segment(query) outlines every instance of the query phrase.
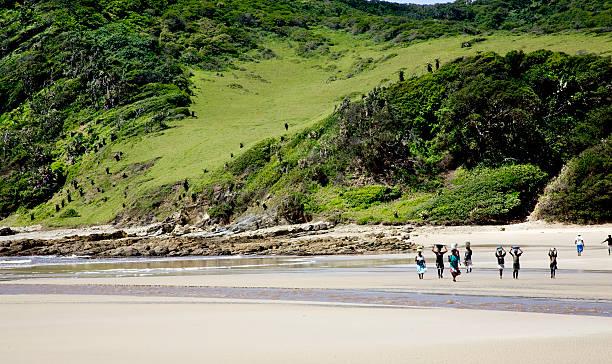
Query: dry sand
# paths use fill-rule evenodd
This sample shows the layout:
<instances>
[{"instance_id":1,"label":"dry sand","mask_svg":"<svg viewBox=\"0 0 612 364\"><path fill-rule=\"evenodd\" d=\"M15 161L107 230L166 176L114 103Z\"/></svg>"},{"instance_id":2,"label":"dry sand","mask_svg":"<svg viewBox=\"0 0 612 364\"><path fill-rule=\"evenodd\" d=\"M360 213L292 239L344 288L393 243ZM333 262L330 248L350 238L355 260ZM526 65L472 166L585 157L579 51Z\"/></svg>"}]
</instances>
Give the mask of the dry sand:
<instances>
[{"instance_id":1,"label":"dry sand","mask_svg":"<svg viewBox=\"0 0 612 364\"><path fill-rule=\"evenodd\" d=\"M0 322L0 356L5 363L191 363L446 363L468 360L472 363L607 363L612 353L612 318L467 310L410 308L396 309L369 307L349 307L279 303L263 304L251 301L225 301L213 300L70 296L6 296L0 298L0 308L3 318Z\"/></svg>"}]
</instances>

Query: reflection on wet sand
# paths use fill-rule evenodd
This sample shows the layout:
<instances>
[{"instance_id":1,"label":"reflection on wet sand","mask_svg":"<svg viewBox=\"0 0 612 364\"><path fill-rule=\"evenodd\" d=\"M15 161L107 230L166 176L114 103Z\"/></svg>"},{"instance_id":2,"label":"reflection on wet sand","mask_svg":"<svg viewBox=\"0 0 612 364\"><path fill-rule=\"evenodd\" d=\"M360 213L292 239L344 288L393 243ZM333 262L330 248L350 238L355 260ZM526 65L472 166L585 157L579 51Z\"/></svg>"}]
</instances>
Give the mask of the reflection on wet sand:
<instances>
[{"instance_id":1,"label":"reflection on wet sand","mask_svg":"<svg viewBox=\"0 0 612 364\"><path fill-rule=\"evenodd\" d=\"M417 307L447 307L465 309L493 310L581 315L612 317L612 302L602 301L545 299L522 297L498 297L474 295L440 294L433 294L363 289L261 288L169 286L123 285L91 285L33 284L29 285L11 284L2 284L0 291L0 295L31 294L38 295L42 294L91 295L110 295L148 297L165 297L270 300L296 302L313 302L331 304L341 304L375 306L394 308Z\"/></svg>"}]
</instances>

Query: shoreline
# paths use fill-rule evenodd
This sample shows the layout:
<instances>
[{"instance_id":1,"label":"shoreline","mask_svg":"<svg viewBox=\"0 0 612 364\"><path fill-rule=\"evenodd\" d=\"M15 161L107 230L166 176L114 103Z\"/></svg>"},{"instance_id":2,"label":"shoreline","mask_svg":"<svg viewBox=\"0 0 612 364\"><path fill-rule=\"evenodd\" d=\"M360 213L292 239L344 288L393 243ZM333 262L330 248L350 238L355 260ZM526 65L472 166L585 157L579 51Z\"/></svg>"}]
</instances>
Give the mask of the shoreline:
<instances>
[{"instance_id":1,"label":"shoreline","mask_svg":"<svg viewBox=\"0 0 612 364\"><path fill-rule=\"evenodd\" d=\"M430 245L440 242L457 242L461 244L466 241L482 246L495 246L501 243L508 245L535 240L547 245L570 242L580 232L591 247L612 231L612 224L592 225L569 225L554 223L546 223L537 221L506 225L428 226L397 225L335 225L325 222L320 222L292 225L284 225L247 231L218 230L208 231L194 231L190 229L183 229L182 233L173 232L165 233L161 224L121 229L115 226L108 225L78 229L43 230L25 229L13 235L0 236L0 256L45 255L55 255L62 256L81 255L93 257L166 257L248 255L296 255L303 256L402 253L413 252L417 245Z\"/></svg>"},{"instance_id":2,"label":"shoreline","mask_svg":"<svg viewBox=\"0 0 612 364\"><path fill-rule=\"evenodd\" d=\"M409 232L401 227L369 226L339 226L315 230L296 227L242 233L224 237L240 248L279 245L279 240L316 251L321 239L339 239L347 244L362 244L387 238L392 245L401 236L410 247L444 242L472 242L474 271L460 276L455 284L445 271L445 279L437 279L432 251L428 248L424 251L429 269L423 281L417 278L412 251L401 254L362 256L354 249L349 256L307 257L315 263L303 267L272 265L271 269L220 269L192 274L140 275L123 276L118 262L105 267L112 272L105 276L38 277L0 282L0 307L6 318L0 322L0 356L12 362L81 363L86 356L91 364L114 362L180 363L221 362L244 363L294 363L327 362L342 363L403 362L408 358L423 362L453 362L463 356L473 363L605 362L611 357L612 323L612 292L609 288L612 260L598 238L610 230L610 226L553 226L546 224L526 224L500 227L411 227ZM510 279L511 269L507 269L503 281L498 278L492 248L500 241L509 244L519 241L524 250L520 280ZM546 272L548 247L558 247L560 271L553 281ZM585 237L586 249L582 257L577 257L572 238L579 232ZM167 267L144 258L142 268ZM209 260L251 259L246 257L199 258ZM99 350L99 341L112 350ZM208 239L203 237L183 237L183 239Z\"/></svg>"}]
</instances>

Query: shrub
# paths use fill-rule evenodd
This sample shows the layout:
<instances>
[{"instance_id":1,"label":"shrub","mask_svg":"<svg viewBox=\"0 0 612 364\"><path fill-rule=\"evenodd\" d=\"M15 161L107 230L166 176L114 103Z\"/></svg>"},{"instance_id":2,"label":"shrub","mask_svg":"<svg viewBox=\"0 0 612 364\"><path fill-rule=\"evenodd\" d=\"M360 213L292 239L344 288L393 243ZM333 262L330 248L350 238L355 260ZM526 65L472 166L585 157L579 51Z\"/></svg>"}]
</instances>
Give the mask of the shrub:
<instances>
[{"instance_id":1,"label":"shrub","mask_svg":"<svg viewBox=\"0 0 612 364\"><path fill-rule=\"evenodd\" d=\"M467 223L492 223L516 220L525 216L535 203L536 196L545 183L547 174L535 165L511 165L498 168L479 168L472 171L459 170L450 187L443 190L427 204L423 214L426 220L436 223L462 224Z\"/></svg>"},{"instance_id":2,"label":"shrub","mask_svg":"<svg viewBox=\"0 0 612 364\"><path fill-rule=\"evenodd\" d=\"M352 208L359 209L364 209L369 207L373 204L379 202L387 202L401 197L401 193L398 188L394 187L393 188L379 185L371 185L347 191L343 193L342 197L347 205Z\"/></svg>"},{"instance_id":3,"label":"shrub","mask_svg":"<svg viewBox=\"0 0 612 364\"><path fill-rule=\"evenodd\" d=\"M308 198L303 193L299 192L292 192L283 199L280 206L279 215L285 218L288 222L293 223L300 223L308 221L308 217L305 212L305 206L308 202Z\"/></svg>"},{"instance_id":4,"label":"shrub","mask_svg":"<svg viewBox=\"0 0 612 364\"><path fill-rule=\"evenodd\" d=\"M222 203L217 205L216 205L209 208L208 213L211 219L215 220L219 220L225 223L229 222L233 212L234 208L231 204L227 203Z\"/></svg>"},{"instance_id":5,"label":"shrub","mask_svg":"<svg viewBox=\"0 0 612 364\"><path fill-rule=\"evenodd\" d=\"M267 164L270 160L275 142L271 137L258 143L254 146L246 151L230 164L230 170L233 174L237 175L253 173Z\"/></svg>"},{"instance_id":6,"label":"shrub","mask_svg":"<svg viewBox=\"0 0 612 364\"><path fill-rule=\"evenodd\" d=\"M612 138L609 138L600 144L586 150L567 164L560 173L547 187L534 212L534 217L550 221L557 221L579 223L604 223L612 221Z\"/></svg>"},{"instance_id":7,"label":"shrub","mask_svg":"<svg viewBox=\"0 0 612 364\"><path fill-rule=\"evenodd\" d=\"M75 209L71 208L69 208L60 214L60 218L69 218L80 217L81 215Z\"/></svg>"}]
</instances>

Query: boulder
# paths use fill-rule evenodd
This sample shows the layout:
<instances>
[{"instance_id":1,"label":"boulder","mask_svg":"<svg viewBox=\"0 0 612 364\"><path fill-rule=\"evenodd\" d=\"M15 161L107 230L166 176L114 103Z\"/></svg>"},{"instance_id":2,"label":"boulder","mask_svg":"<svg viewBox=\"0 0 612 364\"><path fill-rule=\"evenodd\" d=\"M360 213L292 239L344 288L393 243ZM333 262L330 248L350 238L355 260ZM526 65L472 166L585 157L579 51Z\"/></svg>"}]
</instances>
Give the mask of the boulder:
<instances>
[{"instance_id":1,"label":"boulder","mask_svg":"<svg viewBox=\"0 0 612 364\"><path fill-rule=\"evenodd\" d=\"M0 236L9 236L17 234L18 233L9 227L1 227L0 230Z\"/></svg>"},{"instance_id":2,"label":"boulder","mask_svg":"<svg viewBox=\"0 0 612 364\"><path fill-rule=\"evenodd\" d=\"M163 256L167 255L169 251L167 247L165 246L156 246L153 250L154 255L159 256Z\"/></svg>"},{"instance_id":3,"label":"boulder","mask_svg":"<svg viewBox=\"0 0 612 364\"><path fill-rule=\"evenodd\" d=\"M120 230L110 233L95 233L91 234L84 238L87 241L92 241L109 240L120 239L128 237L128 235L125 231L121 230Z\"/></svg>"}]
</instances>

